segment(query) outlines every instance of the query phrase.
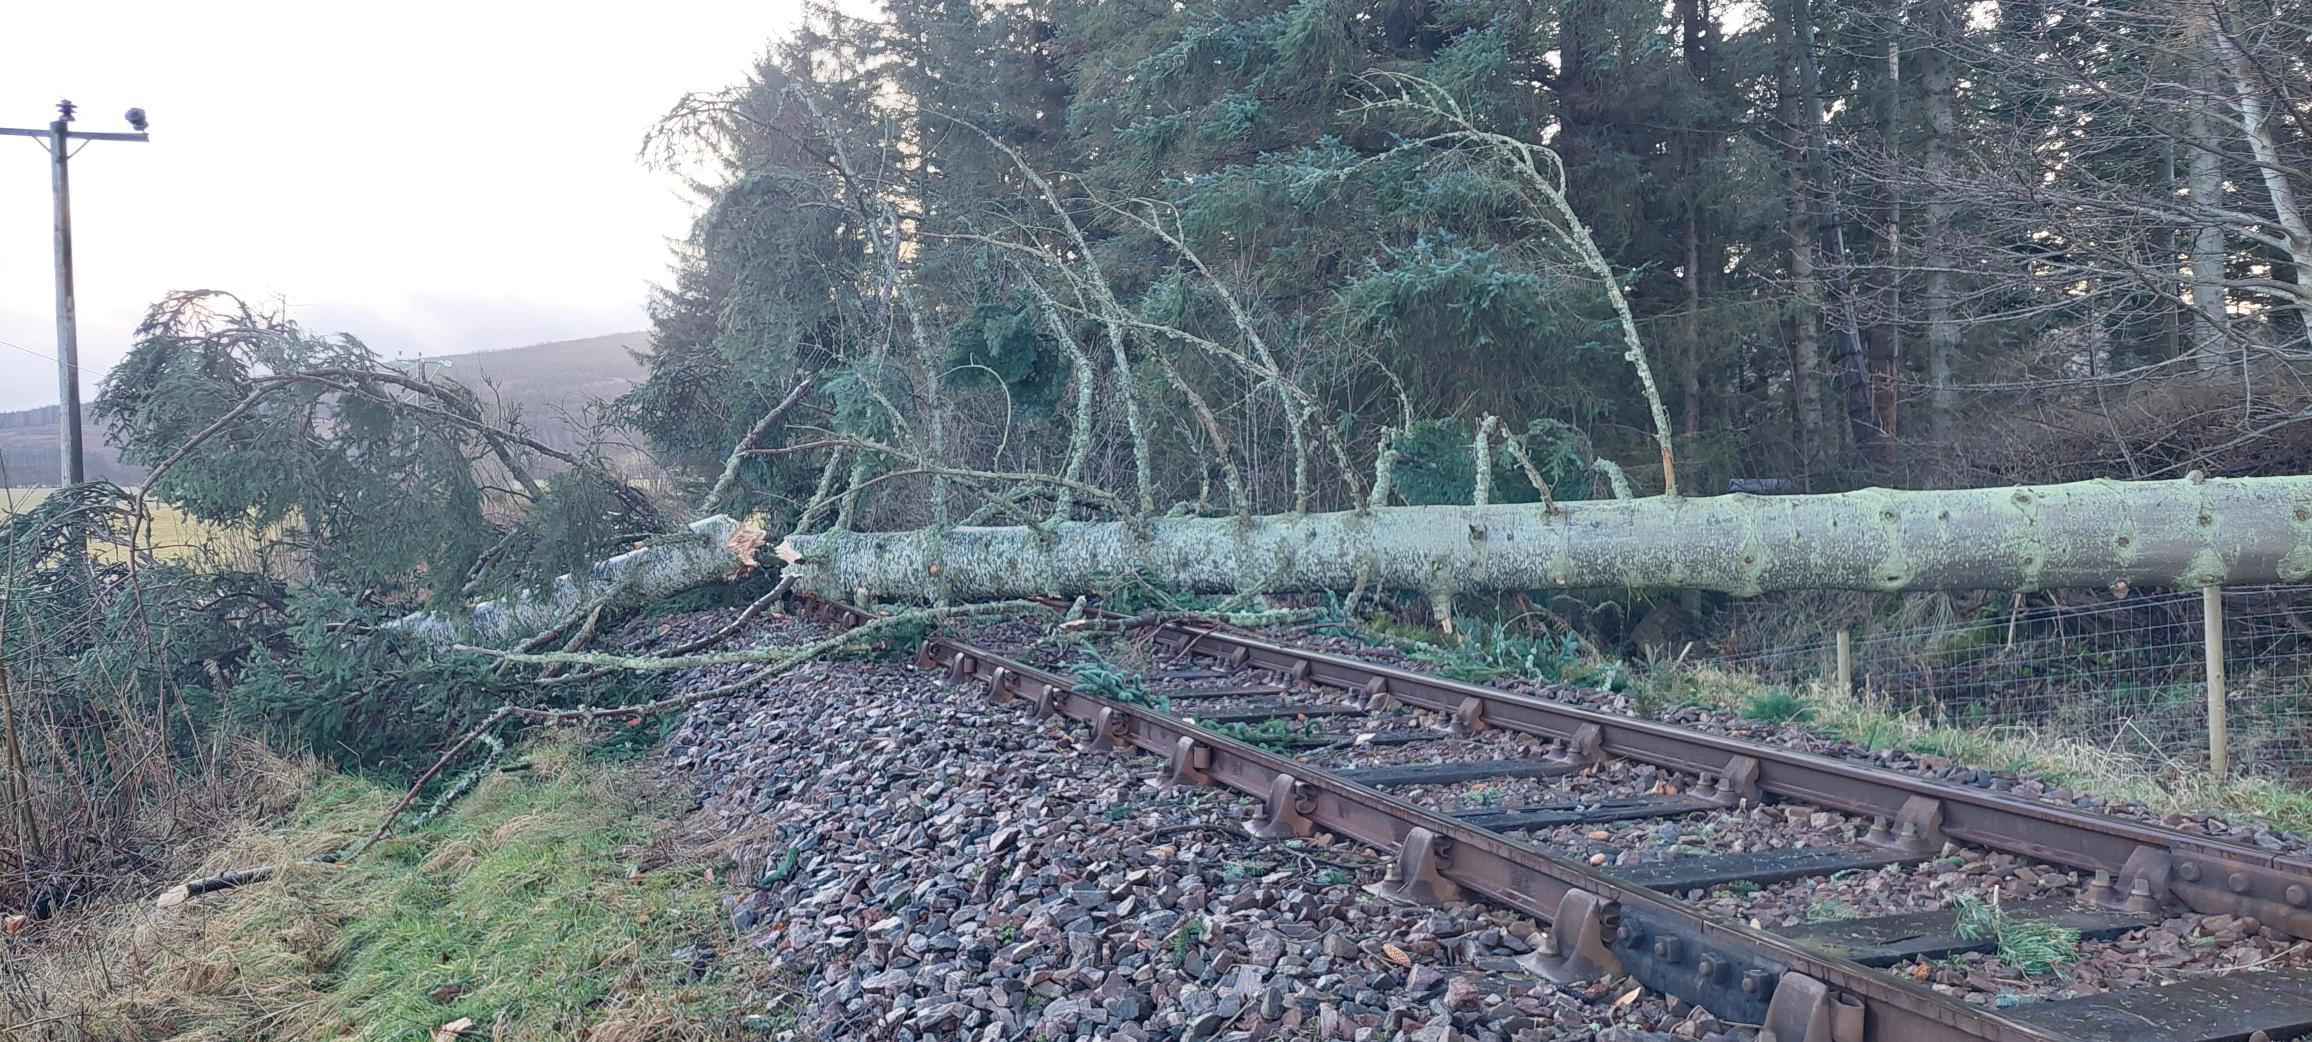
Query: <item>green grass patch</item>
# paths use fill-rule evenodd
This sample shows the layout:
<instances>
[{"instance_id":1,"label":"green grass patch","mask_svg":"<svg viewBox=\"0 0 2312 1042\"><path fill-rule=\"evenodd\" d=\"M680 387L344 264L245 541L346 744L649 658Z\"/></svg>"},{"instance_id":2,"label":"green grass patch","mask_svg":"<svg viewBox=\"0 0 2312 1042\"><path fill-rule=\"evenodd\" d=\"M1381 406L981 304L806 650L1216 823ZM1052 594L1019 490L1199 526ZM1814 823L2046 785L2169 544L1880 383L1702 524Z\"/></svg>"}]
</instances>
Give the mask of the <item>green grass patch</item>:
<instances>
[{"instance_id":1,"label":"green grass patch","mask_svg":"<svg viewBox=\"0 0 2312 1042\"><path fill-rule=\"evenodd\" d=\"M1409 658L1436 674L1462 683L1485 684L1501 678L1517 677L1620 691L1628 685L1628 671L1618 662L1593 661L1582 653L1580 642L1571 635L1554 635L1528 632L1497 622L1470 626L1462 638L1419 643L1408 649Z\"/></svg>"},{"instance_id":2,"label":"green grass patch","mask_svg":"<svg viewBox=\"0 0 2312 1042\"><path fill-rule=\"evenodd\" d=\"M673 958L679 948L720 952L728 940L710 865L684 856L680 794L662 791L637 767L589 755L575 746L553 745L528 750L526 770L495 773L459 806L414 833L391 839L349 866L298 865L276 882L196 900L162 924L174 937L148 982L110 1010L126 1037L181 1040L342 1039L381 1042L422 1039L443 1024L470 1017L479 1036L506 1039L710 1039L742 1037L748 1012L760 1023L771 1010L743 1008L744 985L719 964L696 976ZM375 826L400 793L340 775L319 782L286 827L231 852L236 865L340 849Z\"/></svg>"},{"instance_id":3,"label":"green grass patch","mask_svg":"<svg viewBox=\"0 0 2312 1042\"><path fill-rule=\"evenodd\" d=\"M1809 721L1813 716L1813 707L1804 699L1781 687L1768 687L1752 693L1742 704L1737 713L1745 719L1768 724L1778 724Z\"/></svg>"},{"instance_id":4,"label":"green grass patch","mask_svg":"<svg viewBox=\"0 0 2312 1042\"><path fill-rule=\"evenodd\" d=\"M1205 925L1201 916L1191 915L1183 919L1176 928L1169 939L1170 955L1170 965L1178 970L1185 962L1189 954L1205 935Z\"/></svg>"},{"instance_id":5,"label":"green grass patch","mask_svg":"<svg viewBox=\"0 0 2312 1042\"><path fill-rule=\"evenodd\" d=\"M2291 832L2312 832L2312 791L2286 778L2250 774L2223 781L2188 763L2150 761L2111 744L2068 733L2058 727L1970 726L1914 708L1897 708L1875 694L1842 692L1822 685L1808 685L1803 696L1751 676L1706 664L1684 667L1675 688L1696 700L1755 720L1776 715L1795 701L1807 710L1799 721L1816 734L1853 741L1870 749L1888 749L1947 758L1963 765L2028 774L2052 786L2063 786L2115 800L2139 802L2155 812L2218 813L2233 817L2245 816Z\"/></svg>"}]
</instances>

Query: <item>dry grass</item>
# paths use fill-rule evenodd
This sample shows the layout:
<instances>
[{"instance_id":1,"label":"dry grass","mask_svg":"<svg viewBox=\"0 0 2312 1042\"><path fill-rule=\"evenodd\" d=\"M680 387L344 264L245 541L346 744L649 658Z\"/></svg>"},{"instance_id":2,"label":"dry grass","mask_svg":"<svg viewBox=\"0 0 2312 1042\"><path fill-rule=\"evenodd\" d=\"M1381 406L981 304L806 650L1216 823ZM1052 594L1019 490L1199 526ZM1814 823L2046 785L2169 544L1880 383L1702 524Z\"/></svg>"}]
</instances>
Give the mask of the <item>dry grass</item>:
<instances>
[{"instance_id":1,"label":"dry grass","mask_svg":"<svg viewBox=\"0 0 2312 1042\"><path fill-rule=\"evenodd\" d=\"M310 758L283 758L252 740L228 739L167 769L131 773L128 796L76 776L76 791L102 804L101 815L79 814L78 801L43 798L41 819L48 836L47 861L84 866L71 885L72 900L57 917L31 924L23 933L0 938L0 1025L7 1040L110 1038L81 1032L75 1022L93 996L108 994L146 969L138 960L114 957L143 924L129 912L145 907L152 894L195 871L205 851L245 838L251 822L285 815L309 793L320 770ZM125 727L113 730L108 746L130 763L162 764L166 758L143 728ZM135 860L95 856L96 849L141 852ZM42 795L66 797L65 786L50 786ZM23 907L22 894L8 895L8 907Z\"/></svg>"},{"instance_id":2,"label":"dry grass","mask_svg":"<svg viewBox=\"0 0 2312 1042\"><path fill-rule=\"evenodd\" d=\"M46 997L54 1020L8 1037L47 1042L250 1042L297 1039L420 1040L442 1024L470 1017L476 1037L498 1040L733 1039L771 1019L770 1005L729 969L691 981L670 955L688 944L720 950L727 942L714 868L696 859L697 842L681 831L683 801L636 767L598 761L573 745L530 749L522 769L496 772L451 812L343 867L307 862L313 854L343 849L367 833L400 795L393 789L339 775L318 777L287 822L247 831L210 858L206 871L273 863L290 866L276 881L201 897L171 912L154 912L142 901L2 959Z\"/></svg>"}]
</instances>

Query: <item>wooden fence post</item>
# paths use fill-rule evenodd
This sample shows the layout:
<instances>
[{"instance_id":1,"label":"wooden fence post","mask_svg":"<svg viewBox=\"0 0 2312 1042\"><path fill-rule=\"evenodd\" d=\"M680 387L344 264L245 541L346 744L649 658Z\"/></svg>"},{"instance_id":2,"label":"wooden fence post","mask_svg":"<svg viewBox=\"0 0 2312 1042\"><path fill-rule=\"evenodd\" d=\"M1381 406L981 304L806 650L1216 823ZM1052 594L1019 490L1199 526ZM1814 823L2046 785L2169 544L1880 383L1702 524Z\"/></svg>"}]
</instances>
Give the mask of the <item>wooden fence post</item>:
<instances>
[{"instance_id":1,"label":"wooden fence post","mask_svg":"<svg viewBox=\"0 0 2312 1042\"><path fill-rule=\"evenodd\" d=\"M1837 632L1836 643L1836 663L1837 689L1843 697L1851 699L1855 692L1854 683L1851 630L1843 627Z\"/></svg>"},{"instance_id":2,"label":"wooden fence post","mask_svg":"<svg viewBox=\"0 0 2312 1042\"><path fill-rule=\"evenodd\" d=\"M2210 749L2210 771L2219 780L2227 779L2230 774L2226 704L2226 685L2223 644L2224 622L2220 585L2203 586L2203 619L2207 698L2206 715Z\"/></svg>"}]
</instances>

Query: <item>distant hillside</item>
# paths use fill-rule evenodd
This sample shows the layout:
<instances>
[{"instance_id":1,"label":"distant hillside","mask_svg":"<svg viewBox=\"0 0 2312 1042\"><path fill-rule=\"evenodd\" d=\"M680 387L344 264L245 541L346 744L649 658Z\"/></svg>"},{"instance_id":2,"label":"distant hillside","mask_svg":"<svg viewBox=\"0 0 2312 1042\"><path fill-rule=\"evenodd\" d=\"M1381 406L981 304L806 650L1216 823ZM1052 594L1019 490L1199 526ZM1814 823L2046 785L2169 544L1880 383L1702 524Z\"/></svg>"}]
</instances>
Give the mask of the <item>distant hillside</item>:
<instances>
[{"instance_id":1,"label":"distant hillside","mask_svg":"<svg viewBox=\"0 0 2312 1042\"><path fill-rule=\"evenodd\" d=\"M646 371L628 352L647 349L648 333L630 332L521 347L423 359L428 370L472 387L484 399L518 411L540 441L564 450L575 445L577 427L570 419L583 420L586 407L593 401L613 399L641 380ZM33 486L56 484L59 477L55 432L56 405L0 413L0 485ZM90 477L129 484L142 479L141 470L121 464L113 447L96 443L102 432L90 418L84 425L90 442L86 467Z\"/></svg>"},{"instance_id":2,"label":"distant hillside","mask_svg":"<svg viewBox=\"0 0 2312 1042\"><path fill-rule=\"evenodd\" d=\"M630 354L648 349L648 333L630 332L515 348L423 359L428 370L468 386L487 402L495 402L516 410L539 441L567 451L576 445L576 433L590 403L611 400L643 380L647 369Z\"/></svg>"}]
</instances>

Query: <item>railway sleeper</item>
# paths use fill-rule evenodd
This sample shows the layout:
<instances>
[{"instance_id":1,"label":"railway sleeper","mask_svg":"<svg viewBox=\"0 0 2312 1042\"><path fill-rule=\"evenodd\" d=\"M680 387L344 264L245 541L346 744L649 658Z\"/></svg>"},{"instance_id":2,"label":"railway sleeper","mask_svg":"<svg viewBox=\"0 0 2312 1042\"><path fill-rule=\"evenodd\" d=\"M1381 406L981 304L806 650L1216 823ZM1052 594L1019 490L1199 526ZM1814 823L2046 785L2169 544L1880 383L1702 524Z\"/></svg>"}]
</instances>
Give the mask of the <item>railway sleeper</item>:
<instances>
[{"instance_id":1,"label":"railway sleeper","mask_svg":"<svg viewBox=\"0 0 2312 1042\"><path fill-rule=\"evenodd\" d=\"M2160 987L2139 988L2062 1001L2020 1005L2004 1011L2010 1019L2084 1042L2243 1042L2253 1039L2286 1038L2312 1029L2312 970L2292 969L2201 978Z\"/></svg>"},{"instance_id":2,"label":"railway sleeper","mask_svg":"<svg viewBox=\"0 0 2312 1042\"><path fill-rule=\"evenodd\" d=\"M1346 717L1363 716L1366 711L1360 708L1335 705L1276 703L1272 704L1205 711L1193 711L1184 715L1204 724L1219 723L1257 723L1272 720L1292 720L1301 718Z\"/></svg>"},{"instance_id":3,"label":"railway sleeper","mask_svg":"<svg viewBox=\"0 0 2312 1042\"><path fill-rule=\"evenodd\" d=\"M1705 797L1688 794L1650 795L1610 798L1595 801L1545 805L1511 809L1494 809L1455 812L1453 816L1465 822L1498 832L1511 832L1582 824L1686 815L1716 808L1718 804Z\"/></svg>"},{"instance_id":4,"label":"railway sleeper","mask_svg":"<svg viewBox=\"0 0 2312 1042\"><path fill-rule=\"evenodd\" d=\"M1295 735L1272 741L1289 749L1324 749L1349 744L1368 746L1391 746L1433 741L1445 736L1440 733L1431 731L1405 730L1376 732L1357 735L1331 735L1327 734Z\"/></svg>"},{"instance_id":5,"label":"railway sleeper","mask_svg":"<svg viewBox=\"0 0 2312 1042\"><path fill-rule=\"evenodd\" d=\"M2287 936L2312 940L2312 864L2305 860L1930 779L1886 774L1872 768L1647 720L1619 717L1513 692L1461 683L1375 663L1274 645L1239 634L1203 630L1192 635L1170 625L1154 627L1156 644L1169 649L1189 648L1235 668L1259 668L1289 673L1310 683L1363 692L1370 698L1451 715L1465 731L1471 723L1561 740L1594 741L1601 752L1704 775L1739 798L1759 799L1769 794L1887 822L1872 842L1923 850L1958 840L2098 873L2098 901L2113 909L2143 913L2171 905L2201 913L2249 916Z\"/></svg>"},{"instance_id":6,"label":"railway sleeper","mask_svg":"<svg viewBox=\"0 0 2312 1042\"><path fill-rule=\"evenodd\" d=\"M1673 894L1738 882L1763 884L1925 861L1926 854L1865 845L1791 848L1682 857L1664 861L1605 868L1600 871L1628 884Z\"/></svg>"},{"instance_id":7,"label":"railway sleeper","mask_svg":"<svg viewBox=\"0 0 2312 1042\"><path fill-rule=\"evenodd\" d=\"M1272 837L1310 836L1320 825L1366 843L1396 849L1396 859L1379 889L1401 899L1441 903L1483 894L1535 915L1550 924L1531 968L1560 976L1623 974L1660 993L1687 999L1727 1020L1761 1025L1761 1042L1890 1042L1927 1039L2234 1042L2285 1036L2312 1029L2312 970L2241 974L1992 1011L1945 999L1847 957L1853 943L1764 934L1661 898L1639 899L1651 885L1692 888L1711 878L1782 878L1921 859L1921 848L1939 836L1940 803L1911 801L1860 846L1753 853L1749 871L1735 876L1732 855L1696 858L1600 877L1482 828L1402 804L1352 809L1353 791L1324 780L1326 773L1151 713L1066 690L1052 679L1011 663L985 671L991 699L1015 695L1024 684L1043 713L1063 713L1093 724L1093 748L1170 750L1179 782L1259 789L1254 780L1267 776L1267 805L1247 830ZM2169 898L2189 904L2195 892L2219 889L2235 900L2291 878L2277 865L2239 864L2179 845L2170 849L2140 846L2116 877L2100 876L2102 898L2121 902L2120 914L2152 914ZM927 646L923 665L945 665L952 679L982 673L980 658L959 648L935 657ZM1393 814L1398 821L1445 821L1467 834L1476 854L1457 856L1461 836L1418 823L1394 835L1374 829ZM2300 907L2283 885L2275 905ZM1585 877L1599 880L1597 892L1567 882ZM1926 929L1888 942L1922 943ZM1227 656L1241 667L1248 653L1241 646ZM1725 775L1738 776L1742 757L1735 757ZM1541 858L1525 864L1519 848Z\"/></svg>"},{"instance_id":8,"label":"railway sleeper","mask_svg":"<svg viewBox=\"0 0 2312 1042\"><path fill-rule=\"evenodd\" d=\"M1885 967L1910 959L1937 959L1965 952L1995 949L1995 938L1963 936L1955 909L1945 908L1931 911L1813 923L1773 929L1778 935L1868 966ZM2077 930L2083 940L2109 940L2136 929L2157 925L2160 919L2082 905L2068 897L2050 897L2008 905L2003 911L2016 919L2048 923Z\"/></svg>"},{"instance_id":9,"label":"railway sleeper","mask_svg":"<svg viewBox=\"0 0 2312 1042\"><path fill-rule=\"evenodd\" d=\"M1577 773L1588 765L1554 759L1499 759L1363 768L1334 771L1335 776L1376 788L1421 785L1451 785L1491 779L1532 779L1556 777Z\"/></svg>"},{"instance_id":10,"label":"railway sleeper","mask_svg":"<svg viewBox=\"0 0 2312 1042\"><path fill-rule=\"evenodd\" d=\"M1286 688L1264 684L1206 688L1186 687L1173 687L1153 688L1148 692L1151 697L1177 702L1240 697L1280 696L1286 694Z\"/></svg>"}]
</instances>

